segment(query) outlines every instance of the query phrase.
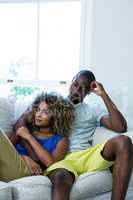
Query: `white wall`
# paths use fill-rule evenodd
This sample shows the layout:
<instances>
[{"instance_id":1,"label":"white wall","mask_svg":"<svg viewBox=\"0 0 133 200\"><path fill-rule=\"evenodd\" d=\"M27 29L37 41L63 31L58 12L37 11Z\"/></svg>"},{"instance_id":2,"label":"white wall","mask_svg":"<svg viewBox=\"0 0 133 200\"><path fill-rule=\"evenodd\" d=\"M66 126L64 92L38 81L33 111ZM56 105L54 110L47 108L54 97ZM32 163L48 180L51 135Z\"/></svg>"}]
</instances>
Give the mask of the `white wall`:
<instances>
[{"instance_id":1,"label":"white wall","mask_svg":"<svg viewBox=\"0 0 133 200\"><path fill-rule=\"evenodd\" d=\"M133 85L132 81L133 73L133 0L93 0L94 4L93 21L94 22L93 29L93 43L92 48L93 46L92 56L90 66L91 64L91 69L95 72L97 79L103 83L105 87L111 95L120 108L121 107L123 112L129 115L133 116Z\"/></svg>"}]
</instances>

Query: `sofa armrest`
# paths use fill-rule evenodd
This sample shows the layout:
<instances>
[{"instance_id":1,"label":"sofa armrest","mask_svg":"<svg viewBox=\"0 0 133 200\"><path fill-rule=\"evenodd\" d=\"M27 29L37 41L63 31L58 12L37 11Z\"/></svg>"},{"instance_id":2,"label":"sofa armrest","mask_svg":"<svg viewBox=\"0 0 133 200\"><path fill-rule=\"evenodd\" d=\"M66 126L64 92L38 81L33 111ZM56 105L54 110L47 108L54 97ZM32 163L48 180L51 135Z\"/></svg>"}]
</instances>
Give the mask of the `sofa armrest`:
<instances>
[{"instance_id":1,"label":"sofa armrest","mask_svg":"<svg viewBox=\"0 0 133 200\"><path fill-rule=\"evenodd\" d=\"M121 133L117 133L113 131L107 129L103 127L97 127L95 132L93 136L93 146L97 144L101 143L107 140L108 140L113 137L116 136L120 135L120 134L129 136L132 140L133 142L133 130L127 131L129 132Z\"/></svg>"}]
</instances>

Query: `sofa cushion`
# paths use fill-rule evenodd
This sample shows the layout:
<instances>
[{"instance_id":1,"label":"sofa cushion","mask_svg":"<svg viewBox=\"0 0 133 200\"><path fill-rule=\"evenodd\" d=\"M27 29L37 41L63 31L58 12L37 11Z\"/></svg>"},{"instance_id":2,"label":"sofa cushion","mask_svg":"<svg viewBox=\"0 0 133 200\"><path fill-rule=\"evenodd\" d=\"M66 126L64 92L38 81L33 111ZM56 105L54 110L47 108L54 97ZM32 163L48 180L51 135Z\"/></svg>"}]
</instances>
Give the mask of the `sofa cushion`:
<instances>
[{"instance_id":1,"label":"sofa cushion","mask_svg":"<svg viewBox=\"0 0 133 200\"><path fill-rule=\"evenodd\" d=\"M110 200L111 198L111 196L112 192L110 191L111 192L107 192L93 197L89 197L85 199L82 200ZM127 192L125 200L133 200L133 188L129 188Z\"/></svg>"},{"instance_id":2,"label":"sofa cushion","mask_svg":"<svg viewBox=\"0 0 133 200\"><path fill-rule=\"evenodd\" d=\"M110 171L108 170L103 170L105 171L90 173L86 173L82 174L79 178L74 184L71 192L70 199L73 200L110 200L111 196L112 184L112 175ZM133 198L133 173L132 175L129 184L128 190L127 193L126 200L132 200Z\"/></svg>"},{"instance_id":3,"label":"sofa cushion","mask_svg":"<svg viewBox=\"0 0 133 200\"><path fill-rule=\"evenodd\" d=\"M14 180L9 182L8 184L11 186L12 186L13 192L13 200L47 200L51 200L51 183L48 177L42 176L29 176L31 177L26 177Z\"/></svg>"},{"instance_id":4,"label":"sofa cushion","mask_svg":"<svg viewBox=\"0 0 133 200\"><path fill-rule=\"evenodd\" d=\"M80 176L78 180L74 183L70 196L70 200L97 200L102 199L100 200L106 199L104 200L110 199L110 194L112 194L107 192L112 190L112 175L109 170L104 170L106 171L91 173L85 173ZM34 176L30 177L27 177L19 179L9 182L9 185L12 186L13 194L13 200L37 200L35 199L42 200L51 200L51 183L49 179L47 177L43 176ZM133 174L130 181L130 182L128 191L126 200L131 200L130 197L133 197Z\"/></svg>"},{"instance_id":5,"label":"sofa cushion","mask_svg":"<svg viewBox=\"0 0 133 200\"><path fill-rule=\"evenodd\" d=\"M109 170L106 170L99 172L85 173L81 175L80 176L78 180L74 183L71 193L70 199L73 200L78 200L85 199L85 198L94 196L100 194L104 192L110 191L112 188L112 175Z\"/></svg>"},{"instance_id":6,"label":"sofa cushion","mask_svg":"<svg viewBox=\"0 0 133 200\"><path fill-rule=\"evenodd\" d=\"M110 172L106 170L106 171L92 173L88 173L82 174L79 178L74 184L70 195L70 199L73 200L80 200L89 197L97 195L107 191L110 191L112 187L112 176ZM47 177L43 176L32 176L30 177L26 177L9 182L9 185L12 186L13 192L13 199L16 200L36 200L36 199L40 200L44 200L44 194L45 196L45 200L51 200L51 183L49 179Z\"/></svg>"},{"instance_id":7,"label":"sofa cushion","mask_svg":"<svg viewBox=\"0 0 133 200\"><path fill-rule=\"evenodd\" d=\"M0 181L0 200L12 200L12 193L11 189L12 189L7 183Z\"/></svg>"}]
</instances>

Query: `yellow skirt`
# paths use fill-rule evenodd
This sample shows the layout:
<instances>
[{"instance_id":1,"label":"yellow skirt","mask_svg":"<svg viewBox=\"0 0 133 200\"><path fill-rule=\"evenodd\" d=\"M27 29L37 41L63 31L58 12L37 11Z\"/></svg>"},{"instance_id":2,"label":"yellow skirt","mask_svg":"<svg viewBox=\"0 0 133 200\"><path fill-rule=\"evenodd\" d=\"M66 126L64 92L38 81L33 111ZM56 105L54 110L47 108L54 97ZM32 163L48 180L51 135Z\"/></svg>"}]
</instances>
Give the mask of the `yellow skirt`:
<instances>
[{"instance_id":1,"label":"yellow skirt","mask_svg":"<svg viewBox=\"0 0 133 200\"><path fill-rule=\"evenodd\" d=\"M104 142L104 143L96 145L96 146L89 148L88 149L75 152L70 153L66 155L64 159L53 164L49 167L48 167L44 173L44 175L47 175L52 171L59 168L63 168L68 170L69 172L73 173L76 179L81 174L86 172L90 172L101 171L106 169L110 167L113 163L114 162L105 160L101 154L101 152L103 149L106 142Z\"/></svg>"}]
</instances>

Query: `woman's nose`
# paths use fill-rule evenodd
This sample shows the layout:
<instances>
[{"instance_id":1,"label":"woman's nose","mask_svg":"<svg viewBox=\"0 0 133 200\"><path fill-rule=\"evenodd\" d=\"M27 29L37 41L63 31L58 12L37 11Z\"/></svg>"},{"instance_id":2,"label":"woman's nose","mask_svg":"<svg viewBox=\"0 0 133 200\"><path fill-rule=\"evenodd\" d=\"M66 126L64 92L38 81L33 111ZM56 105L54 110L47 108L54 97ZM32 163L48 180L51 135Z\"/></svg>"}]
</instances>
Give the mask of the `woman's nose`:
<instances>
[{"instance_id":1,"label":"woman's nose","mask_svg":"<svg viewBox=\"0 0 133 200\"><path fill-rule=\"evenodd\" d=\"M36 114L36 116L41 116L41 111L38 111Z\"/></svg>"}]
</instances>

